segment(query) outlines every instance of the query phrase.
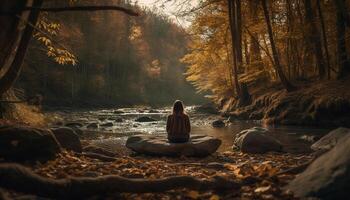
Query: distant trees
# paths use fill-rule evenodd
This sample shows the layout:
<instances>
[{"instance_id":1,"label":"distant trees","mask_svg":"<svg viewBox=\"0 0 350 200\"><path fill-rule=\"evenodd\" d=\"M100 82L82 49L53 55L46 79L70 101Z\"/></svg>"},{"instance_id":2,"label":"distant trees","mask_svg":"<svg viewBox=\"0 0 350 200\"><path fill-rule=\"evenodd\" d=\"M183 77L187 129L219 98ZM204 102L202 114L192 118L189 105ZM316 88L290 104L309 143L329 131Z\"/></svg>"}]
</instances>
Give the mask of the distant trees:
<instances>
[{"instance_id":1,"label":"distant trees","mask_svg":"<svg viewBox=\"0 0 350 200\"><path fill-rule=\"evenodd\" d=\"M191 85L185 81L183 74L186 66L178 61L186 52L187 39L182 29L161 14L129 4L127 1L113 0L111 4L139 11L142 17L132 17L116 12L68 12L63 15L59 13L49 13L47 21L51 21L46 25L60 24L60 29L56 30L57 34L52 36L53 40L60 41L61 45L74 54L78 60L75 66L65 65L58 63L42 54L43 50L46 54L49 48L40 40L33 40L29 49L26 61L27 66L17 85L24 88L27 92L43 94L45 103L53 104L106 105L153 103L167 103L172 102L174 98L184 98L188 102L193 102L199 99L194 95L195 91ZM64 7L66 2L55 2L53 6L48 1L44 7ZM79 7L83 5L83 1L77 1L74 6ZM89 5L98 5L100 1L96 0Z\"/></svg>"},{"instance_id":2,"label":"distant trees","mask_svg":"<svg viewBox=\"0 0 350 200\"><path fill-rule=\"evenodd\" d=\"M11 87L17 79L21 71L23 62L28 46L33 34L34 29L39 29L36 27L39 17L40 11L46 11L59 12L69 10L98 10L102 9L113 10L119 10L131 14L137 14L125 8L117 7L102 8L100 7L83 7L75 8L71 7L51 8L42 8L44 0L23 0L19 1L3 0L0 5L0 27L2 27L0 34L0 48L5 50L0 55L0 68L2 71L0 79L0 96L10 89ZM58 60L62 63L65 62Z\"/></svg>"}]
</instances>

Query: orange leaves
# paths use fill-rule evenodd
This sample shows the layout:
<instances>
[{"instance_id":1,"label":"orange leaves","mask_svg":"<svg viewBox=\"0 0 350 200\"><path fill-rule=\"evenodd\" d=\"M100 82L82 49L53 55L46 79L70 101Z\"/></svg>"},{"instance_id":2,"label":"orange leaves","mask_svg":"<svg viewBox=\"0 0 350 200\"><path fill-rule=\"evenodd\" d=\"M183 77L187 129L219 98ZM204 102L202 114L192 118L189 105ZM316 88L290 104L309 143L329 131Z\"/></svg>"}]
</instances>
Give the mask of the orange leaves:
<instances>
[{"instance_id":1,"label":"orange leaves","mask_svg":"<svg viewBox=\"0 0 350 200\"><path fill-rule=\"evenodd\" d=\"M194 191L192 190L188 192L187 195L189 198L194 199L198 199L199 195L199 192L198 191Z\"/></svg>"},{"instance_id":2,"label":"orange leaves","mask_svg":"<svg viewBox=\"0 0 350 200\"><path fill-rule=\"evenodd\" d=\"M53 58L55 62L56 62L61 65L67 64L76 65L77 61L77 58L70 52L60 43L56 42L52 37L57 36L61 28L61 24L50 21L47 17L47 13L42 13L40 19L35 26L40 30L33 34L33 36L41 43L46 47L46 55ZM61 48L57 47L60 46Z\"/></svg>"},{"instance_id":3,"label":"orange leaves","mask_svg":"<svg viewBox=\"0 0 350 200\"><path fill-rule=\"evenodd\" d=\"M164 177L177 176L181 175L194 177L202 179L210 179L215 176L219 176L236 180L242 184L241 189L234 189L218 193L214 193L214 191L200 191L184 189L173 190L161 193L133 194L120 194L122 199L205 199L209 200L230 199L294 199L291 193L285 192L280 188L295 176L287 174L275 176L277 172L294 165L299 162L304 162L309 159L309 156L297 156L293 155L272 153L260 155L245 154L237 152L227 152L202 159L191 158L139 157L132 157L126 156L117 158L116 161L108 163L82 156L77 156L70 152L63 152L56 160L50 161L44 164L39 164L34 167L34 171L46 177L55 178L64 178L70 176L87 176L94 177L104 175L118 175L130 178L137 178L156 179ZM221 163L225 167L221 168L212 168L205 164L214 162Z\"/></svg>"}]
</instances>

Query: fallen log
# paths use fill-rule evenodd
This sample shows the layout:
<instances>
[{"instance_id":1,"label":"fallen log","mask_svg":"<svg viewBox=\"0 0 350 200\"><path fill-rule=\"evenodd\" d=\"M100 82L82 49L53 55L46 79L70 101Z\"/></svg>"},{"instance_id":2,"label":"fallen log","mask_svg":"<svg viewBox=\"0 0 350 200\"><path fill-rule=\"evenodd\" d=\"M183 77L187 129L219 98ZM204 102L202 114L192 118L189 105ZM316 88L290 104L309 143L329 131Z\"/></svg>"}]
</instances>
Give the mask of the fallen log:
<instances>
[{"instance_id":1,"label":"fallen log","mask_svg":"<svg viewBox=\"0 0 350 200\"><path fill-rule=\"evenodd\" d=\"M55 180L43 177L33 173L32 171L18 164L0 164L0 187L11 190L28 194L32 194L43 197L69 199L82 198L97 195L102 195L108 193L138 193L161 192L174 189L185 188L193 190L216 190L235 189L240 187L240 183L221 177L215 177L209 180L203 180L188 176L179 176L156 179L135 179L125 178L115 175L102 176L94 178L80 177L81 178L75 177Z\"/></svg>"}]
</instances>

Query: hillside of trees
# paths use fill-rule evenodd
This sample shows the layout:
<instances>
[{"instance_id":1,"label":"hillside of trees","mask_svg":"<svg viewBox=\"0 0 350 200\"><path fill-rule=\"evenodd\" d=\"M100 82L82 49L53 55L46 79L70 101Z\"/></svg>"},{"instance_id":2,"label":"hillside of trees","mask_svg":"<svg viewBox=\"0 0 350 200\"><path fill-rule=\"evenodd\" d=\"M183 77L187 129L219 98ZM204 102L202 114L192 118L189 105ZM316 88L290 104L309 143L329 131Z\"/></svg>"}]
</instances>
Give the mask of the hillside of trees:
<instances>
[{"instance_id":1,"label":"hillside of trees","mask_svg":"<svg viewBox=\"0 0 350 200\"><path fill-rule=\"evenodd\" d=\"M340 0L330 1L295 0L271 1L247 1L201 1L196 9L179 9L180 13L189 17L193 21L188 32L193 36L189 45L189 52L181 61L189 66L186 73L187 79L200 91L206 91L211 93L211 99L227 114L239 118L259 120L263 119L273 123L323 125L337 121L339 125L348 123L347 113L350 109L349 76L350 69L349 58L350 39L349 26L349 1ZM177 1L184 3L188 1Z\"/></svg>"},{"instance_id":2,"label":"hillside of trees","mask_svg":"<svg viewBox=\"0 0 350 200\"><path fill-rule=\"evenodd\" d=\"M140 10L140 17L134 17L111 11L99 12L49 13L43 13L38 24L48 35L37 32L30 44L26 57L24 69L16 85L28 94L34 94L43 96L43 104L52 105L105 106L143 104L159 105L169 104L175 99L186 99L187 104L195 104L204 100L201 96L195 94L195 90L185 79L183 75L186 67L179 60L187 51L186 47L188 40L183 29L155 10L140 7L116 0L105 2L106 5L121 4L128 7ZM45 6L65 6L67 2L54 2L46 2ZM97 5L100 1L89 1L89 5ZM63 56L59 57L59 53L55 49L63 51ZM74 2L75 7L79 5L86 2Z\"/></svg>"}]
</instances>

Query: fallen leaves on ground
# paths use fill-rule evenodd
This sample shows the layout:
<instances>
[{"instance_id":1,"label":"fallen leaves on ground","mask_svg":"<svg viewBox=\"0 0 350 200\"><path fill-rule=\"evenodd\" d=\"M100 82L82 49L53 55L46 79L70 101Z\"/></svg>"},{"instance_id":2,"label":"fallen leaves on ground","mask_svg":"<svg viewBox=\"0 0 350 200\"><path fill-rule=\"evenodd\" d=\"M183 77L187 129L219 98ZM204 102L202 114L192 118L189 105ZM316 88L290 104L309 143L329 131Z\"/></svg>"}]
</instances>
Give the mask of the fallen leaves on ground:
<instances>
[{"instance_id":1,"label":"fallen leaves on ground","mask_svg":"<svg viewBox=\"0 0 350 200\"><path fill-rule=\"evenodd\" d=\"M43 176L51 178L84 177L94 177L111 174L129 178L140 178L153 179L181 175L191 176L202 179L209 179L215 176L221 176L230 179L238 180L249 180L251 179L258 180L251 184L247 181L245 181L240 190L218 191L197 191L182 189L173 190L161 193L129 194L128 193L118 194L118 199L207 199L211 200L228 199L294 199L292 195L281 190L281 188L295 176L288 174L275 175L280 171L297 166L311 159L309 155L297 155L277 153L259 154L246 154L238 152L230 152L218 153L203 159L182 157L178 158L155 157L139 156L136 157L126 156L118 158L113 162L103 162L82 156L77 156L73 153L69 152L63 152L55 160L42 164L39 163L31 167L35 172ZM108 194L107 197L113 198L113 194ZM210 164L215 162L215 166ZM221 164L221 168L216 167Z\"/></svg>"}]
</instances>

